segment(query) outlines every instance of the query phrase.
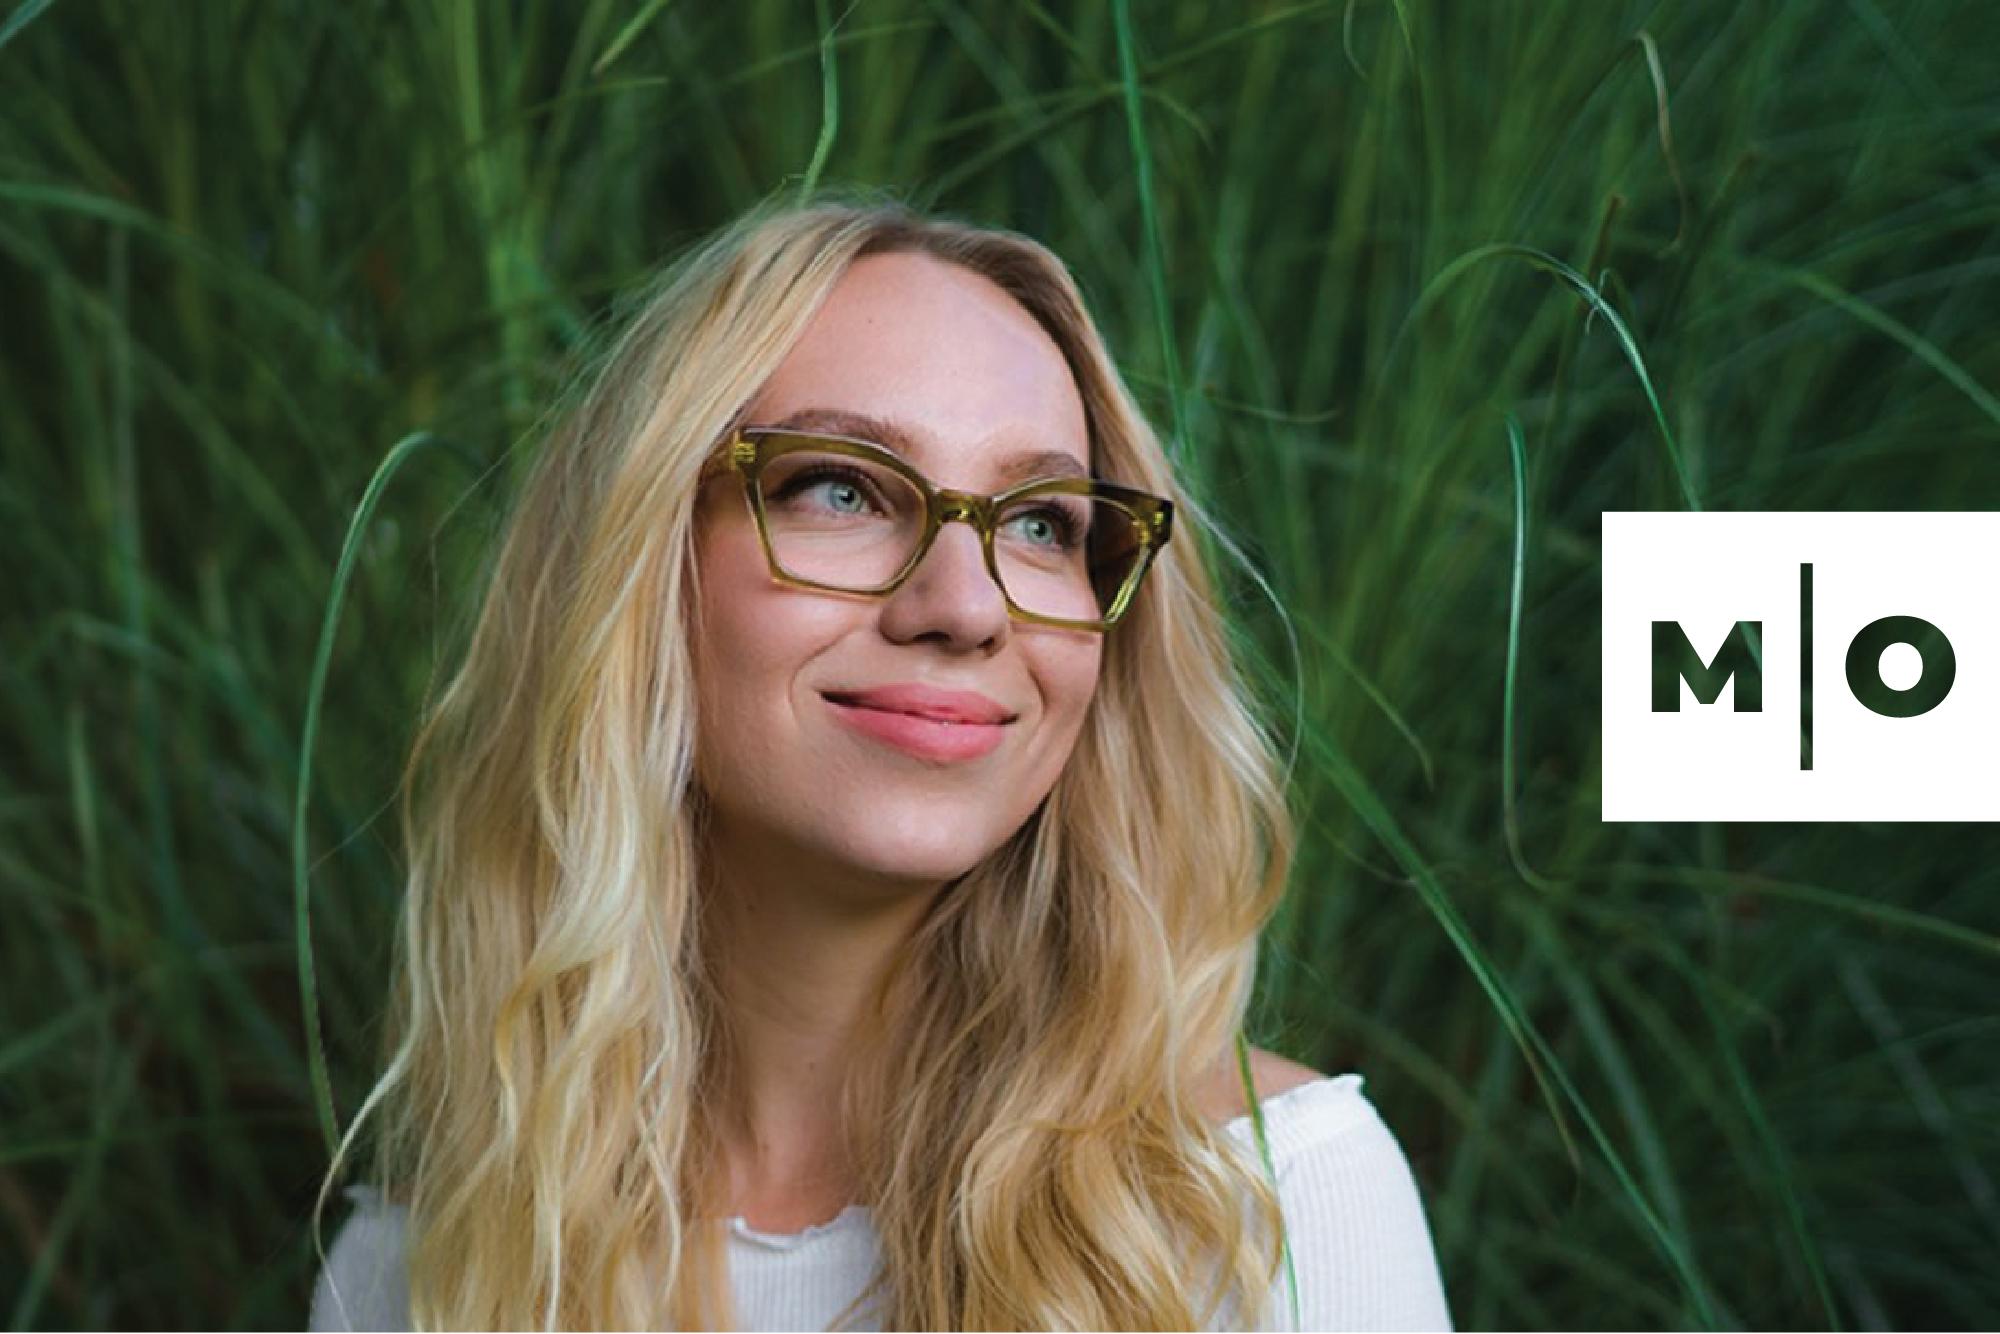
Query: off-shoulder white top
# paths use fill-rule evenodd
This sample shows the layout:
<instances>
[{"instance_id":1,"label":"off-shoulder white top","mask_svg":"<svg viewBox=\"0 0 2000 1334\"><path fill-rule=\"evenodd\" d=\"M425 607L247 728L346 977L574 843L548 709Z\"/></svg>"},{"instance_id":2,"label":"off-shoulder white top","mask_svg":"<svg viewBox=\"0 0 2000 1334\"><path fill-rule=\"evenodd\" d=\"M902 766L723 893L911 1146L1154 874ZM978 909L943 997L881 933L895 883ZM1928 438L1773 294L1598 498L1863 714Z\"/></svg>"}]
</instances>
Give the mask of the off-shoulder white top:
<instances>
[{"instance_id":1,"label":"off-shoulder white top","mask_svg":"<svg viewBox=\"0 0 2000 1334\"><path fill-rule=\"evenodd\" d=\"M1446 1330L1452 1326L1423 1205L1405 1154L1363 1090L1363 1075L1349 1072L1305 1082L1262 1102L1262 1109L1296 1276L1301 1330ZM828 1222L783 1235L751 1229L741 1216L729 1220L729 1263L738 1314L746 1330L824 1330L867 1283L877 1258L868 1208L854 1204ZM357 1207L337 1233L312 1297L311 1330L408 1330L408 1297L403 1262L404 1207L384 1203L365 1185L346 1191ZM1264 1328L1293 1329L1287 1276L1281 1263ZM1242 1138L1256 1159L1254 1122L1245 1114L1227 1123L1225 1130ZM1237 1328L1234 1302L1226 1304L1214 1329ZM864 1317L855 1328L880 1329Z\"/></svg>"}]
</instances>

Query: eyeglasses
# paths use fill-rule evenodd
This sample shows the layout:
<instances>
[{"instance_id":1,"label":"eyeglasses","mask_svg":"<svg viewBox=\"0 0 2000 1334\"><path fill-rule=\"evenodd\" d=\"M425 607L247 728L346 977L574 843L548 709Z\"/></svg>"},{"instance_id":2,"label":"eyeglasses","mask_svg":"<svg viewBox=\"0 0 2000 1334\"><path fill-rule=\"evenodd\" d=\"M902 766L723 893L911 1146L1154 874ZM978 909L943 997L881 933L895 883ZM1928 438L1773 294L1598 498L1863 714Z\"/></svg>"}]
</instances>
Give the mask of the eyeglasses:
<instances>
[{"instance_id":1,"label":"eyeglasses","mask_svg":"<svg viewBox=\"0 0 2000 1334\"><path fill-rule=\"evenodd\" d=\"M887 597L916 570L945 523L963 519L979 532L986 565L1014 618L1030 623L1101 632L1126 614L1145 573L1170 536L1174 506L1170 500L1098 479L1048 478L1033 480L991 496L938 487L901 457L879 445L847 437L747 426L731 436L717 470L741 476L773 577L792 586Z\"/></svg>"}]
</instances>

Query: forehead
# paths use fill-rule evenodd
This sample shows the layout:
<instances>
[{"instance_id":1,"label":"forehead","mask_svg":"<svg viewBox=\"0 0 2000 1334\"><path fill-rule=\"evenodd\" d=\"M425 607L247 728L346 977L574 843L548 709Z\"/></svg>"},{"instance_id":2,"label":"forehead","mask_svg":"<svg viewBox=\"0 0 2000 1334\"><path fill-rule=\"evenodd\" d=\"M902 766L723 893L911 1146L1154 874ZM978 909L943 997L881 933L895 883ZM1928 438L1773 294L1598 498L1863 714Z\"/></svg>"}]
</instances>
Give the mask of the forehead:
<instances>
[{"instance_id":1,"label":"forehead","mask_svg":"<svg viewBox=\"0 0 2000 1334\"><path fill-rule=\"evenodd\" d=\"M896 449L943 485L990 487L1027 476L1090 475L1089 423L1074 377L1059 346L1033 315L990 279L929 255L899 253L864 256L843 274L792 349L750 405L749 423L856 436Z\"/></svg>"},{"instance_id":2,"label":"forehead","mask_svg":"<svg viewBox=\"0 0 2000 1334\"><path fill-rule=\"evenodd\" d=\"M927 441L928 431L893 419L831 407L806 407L767 424L779 428L857 438L885 446L924 471L941 465L931 460L949 460L954 450ZM999 487L1033 478L1065 477L1082 478L1091 477L1087 458L1071 451L1028 444L1020 449L1003 446L973 451L984 468L987 485Z\"/></svg>"}]
</instances>

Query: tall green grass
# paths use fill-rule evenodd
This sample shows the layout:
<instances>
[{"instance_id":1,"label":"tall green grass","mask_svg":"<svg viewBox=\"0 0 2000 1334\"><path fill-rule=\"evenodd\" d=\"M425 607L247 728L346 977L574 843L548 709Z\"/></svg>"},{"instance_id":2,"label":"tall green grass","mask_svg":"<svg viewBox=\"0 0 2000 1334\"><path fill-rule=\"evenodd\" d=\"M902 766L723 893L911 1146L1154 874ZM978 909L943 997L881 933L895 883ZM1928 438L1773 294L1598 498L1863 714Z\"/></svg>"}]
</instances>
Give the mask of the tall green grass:
<instances>
[{"instance_id":1,"label":"tall green grass","mask_svg":"<svg viewBox=\"0 0 2000 1334\"><path fill-rule=\"evenodd\" d=\"M0 18L0 676L0 1297L14 1326L298 1324L315 1264L305 1223L327 1148L371 1081L399 868L390 804L417 700L448 661L501 508L568 355L654 263L772 189L855 182L1039 236L1069 259L1179 462L1256 566L1227 572L1236 630L1288 740L1308 839L1260 988L1258 1040L1328 1070L1359 1069L1418 1172L1459 1327L1890 1327L2000 1324L1999 880L1983 825L1607 825L1598 820L1598 514L1605 509L2000 509L2000 21L1984 3L1624 3L1024 4L368 3L15 3Z\"/></svg>"}]
</instances>

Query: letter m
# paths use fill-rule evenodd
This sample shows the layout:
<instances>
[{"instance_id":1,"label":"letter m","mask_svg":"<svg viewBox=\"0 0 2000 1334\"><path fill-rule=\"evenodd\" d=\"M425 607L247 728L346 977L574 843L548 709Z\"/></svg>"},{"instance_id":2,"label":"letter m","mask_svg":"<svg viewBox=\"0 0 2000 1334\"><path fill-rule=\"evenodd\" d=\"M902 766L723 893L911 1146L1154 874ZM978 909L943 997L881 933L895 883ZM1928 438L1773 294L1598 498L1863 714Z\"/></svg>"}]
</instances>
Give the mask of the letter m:
<instances>
[{"instance_id":1,"label":"letter m","mask_svg":"<svg viewBox=\"0 0 2000 1334\"><path fill-rule=\"evenodd\" d=\"M1703 662L1677 621L1652 621L1652 712L1678 712L1680 708L1679 682L1685 680L1701 703L1714 704L1727 680L1737 675L1733 699L1735 712L1761 712L1761 670L1750 654L1745 627L1755 628L1761 635L1761 621L1737 621L1710 663Z\"/></svg>"}]
</instances>

